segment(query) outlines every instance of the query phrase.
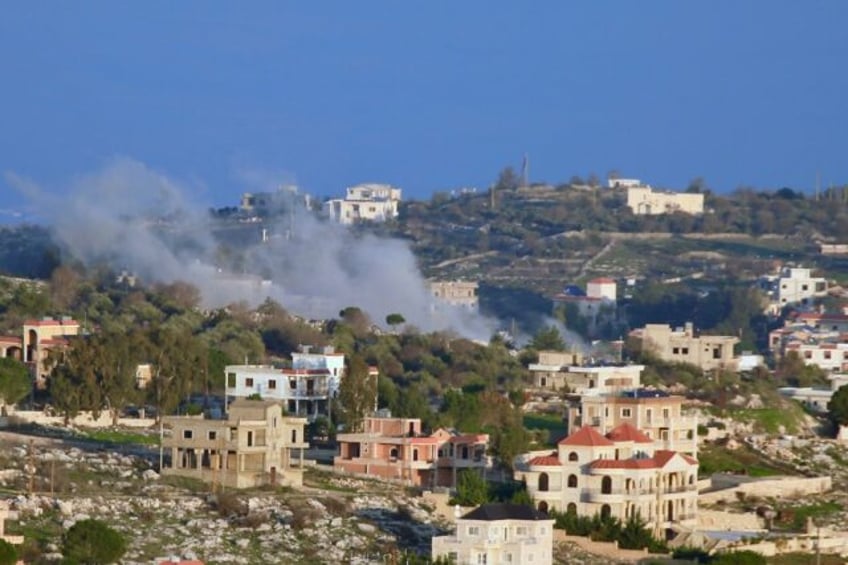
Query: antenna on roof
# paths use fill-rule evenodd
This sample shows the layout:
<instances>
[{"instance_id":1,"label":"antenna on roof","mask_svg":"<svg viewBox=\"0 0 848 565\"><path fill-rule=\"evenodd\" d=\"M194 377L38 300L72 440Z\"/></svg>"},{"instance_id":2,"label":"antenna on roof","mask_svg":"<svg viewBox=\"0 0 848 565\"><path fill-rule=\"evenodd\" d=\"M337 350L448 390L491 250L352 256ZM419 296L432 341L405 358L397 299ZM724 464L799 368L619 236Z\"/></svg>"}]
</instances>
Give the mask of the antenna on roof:
<instances>
[{"instance_id":1,"label":"antenna on roof","mask_svg":"<svg viewBox=\"0 0 848 565\"><path fill-rule=\"evenodd\" d=\"M525 188L529 186L529 160L526 152L523 157L521 172L521 187Z\"/></svg>"}]
</instances>

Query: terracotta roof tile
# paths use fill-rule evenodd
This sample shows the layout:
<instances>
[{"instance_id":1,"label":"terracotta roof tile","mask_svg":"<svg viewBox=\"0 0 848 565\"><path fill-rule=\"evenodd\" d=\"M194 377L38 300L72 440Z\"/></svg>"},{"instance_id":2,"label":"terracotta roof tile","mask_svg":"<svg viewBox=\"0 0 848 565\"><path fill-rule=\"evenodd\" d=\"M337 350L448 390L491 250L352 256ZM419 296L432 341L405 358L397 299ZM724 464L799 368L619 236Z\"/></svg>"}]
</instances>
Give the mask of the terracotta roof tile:
<instances>
[{"instance_id":1,"label":"terracotta roof tile","mask_svg":"<svg viewBox=\"0 0 848 565\"><path fill-rule=\"evenodd\" d=\"M606 437L614 442L620 442L631 441L635 443L645 443L652 444L653 440L630 423L624 422L614 428L606 434Z\"/></svg>"},{"instance_id":2,"label":"terracotta roof tile","mask_svg":"<svg viewBox=\"0 0 848 565\"><path fill-rule=\"evenodd\" d=\"M583 426L581 429L558 442L559 445L582 446L614 446L613 442L603 436L596 430L590 426Z\"/></svg>"}]
</instances>

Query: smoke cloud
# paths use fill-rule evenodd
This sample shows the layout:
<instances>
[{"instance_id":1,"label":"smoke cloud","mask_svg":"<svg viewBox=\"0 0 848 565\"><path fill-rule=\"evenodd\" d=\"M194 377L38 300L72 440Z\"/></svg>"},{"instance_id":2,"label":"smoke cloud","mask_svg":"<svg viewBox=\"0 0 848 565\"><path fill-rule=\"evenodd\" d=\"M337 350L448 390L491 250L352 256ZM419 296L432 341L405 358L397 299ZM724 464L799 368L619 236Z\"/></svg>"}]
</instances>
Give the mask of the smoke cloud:
<instances>
[{"instance_id":1,"label":"smoke cloud","mask_svg":"<svg viewBox=\"0 0 848 565\"><path fill-rule=\"evenodd\" d=\"M470 338L488 340L497 326L497 322L461 308L435 303L406 241L359 233L318 218L303 205L303 196L292 192L284 204L285 210L273 224L229 221L224 225L211 219L208 206L192 200L188 195L205 192L202 184L179 182L131 159L116 159L100 171L74 179L61 193L44 191L35 182L7 173L6 180L28 198L40 211L60 244L75 258L89 265L106 263L118 271L125 269L148 281L164 282L187 281L199 287L206 307L218 307L242 300L255 305L270 297L295 314L311 318L337 317L341 308L359 306L380 324L389 313L401 313L409 323L424 331L449 330ZM264 174L239 171L241 179L265 179ZM232 254L239 254L238 269L233 268Z\"/></svg>"}]
</instances>

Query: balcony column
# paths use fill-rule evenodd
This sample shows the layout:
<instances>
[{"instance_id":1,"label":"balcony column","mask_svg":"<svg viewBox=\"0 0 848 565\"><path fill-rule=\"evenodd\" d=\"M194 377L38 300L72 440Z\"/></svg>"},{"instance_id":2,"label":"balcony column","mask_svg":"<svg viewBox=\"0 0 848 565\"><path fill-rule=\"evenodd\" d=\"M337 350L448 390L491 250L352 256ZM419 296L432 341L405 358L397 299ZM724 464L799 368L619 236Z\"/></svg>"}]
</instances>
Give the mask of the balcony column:
<instances>
[{"instance_id":1,"label":"balcony column","mask_svg":"<svg viewBox=\"0 0 848 565\"><path fill-rule=\"evenodd\" d=\"M194 468L195 470L199 470L201 469L202 459L202 450L198 449L193 449L195 459L194 464Z\"/></svg>"},{"instance_id":2,"label":"balcony column","mask_svg":"<svg viewBox=\"0 0 848 565\"><path fill-rule=\"evenodd\" d=\"M179 448L173 447L171 449L171 468L175 468L173 469L179 468L178 449Z\"/></svg>"}]
</instances>

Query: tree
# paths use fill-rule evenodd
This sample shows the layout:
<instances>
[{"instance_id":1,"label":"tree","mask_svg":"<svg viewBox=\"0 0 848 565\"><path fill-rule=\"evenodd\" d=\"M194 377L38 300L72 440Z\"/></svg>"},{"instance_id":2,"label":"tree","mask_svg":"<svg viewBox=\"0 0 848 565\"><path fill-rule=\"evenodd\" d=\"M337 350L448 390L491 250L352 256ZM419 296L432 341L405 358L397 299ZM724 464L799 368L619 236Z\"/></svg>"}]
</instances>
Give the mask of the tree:
<instances>
[{"instance_id":1,"label":"tree","mask_svg":"<svg viewBox=\"0 0 848 565\"><path fill-rule=\"evenodd\" d=\"M3 539L0 539L0 565L15 565L18 560L18 553L16 547L12 544Z\"/></svg>"},{"instance_id":2,"label":"tree","mask_svg":"<svg viewBox=\"0 0 848 565\"><path fill-rule=\"evenodd\" d=\"M88 519L77 522L66 532L63 542L63 554L68 562L83 565L105 565L117 562L126 553L127 543L123 536L118 532L100 520Z\"/></svg>"},{"instance_id":3,"label":"tree","mask_svg":"<svg viewBox=\"0 0 848 565\"><path fill-rule=\"evenodd\" d=\"M460 472L457 482L457 493L455 499L451 502L463 506L478 506L489 501L489 484L480 474L471 469L465 469Z\"/></svg>"},{"instance_id":4,"label":"tree","mask_svg":"<svg viewBox=\"0 0 848 565\"><path fill-rule=\"evenodd\" d=\"M15 404L26 396L31 391L32 385L32 381L29 372L24 364L17 360L12 358L0 358L0 405L5 404L11 405Z\"/></svg>"},{"instance_id":5,"label":"tree","mask_svg":"<svg viewBox=\"0 0 848 565\"><path fill-rule=\"evenodd\" d=\"M565 343L558 329L554 326L547 326L549 327L540 329L534 336L529 346L538 351L549 350L563 351L566 347Z\"/></svg>"},{"instance_id":6,"label":"tree","mask_svg":"<svg viewBox=\"0 0 848 565\"><path fill-rule=\"evenodd\" d=\"M386 316L386 323L392 327L393 331L397 332L397 326L401 324L405 323L405 318L401 314L397 313L391 313Z\"/></svg>"},{"instance_id":7,"label":"tree","mask_svg":"<svg viewBox=\"0 0 848 565\"><path fill-rule=\"evenodd\" d=\"M511 166L506 166L499 174L493 190L497 191L514 190L518 188L520 184L520 179L514 170Z\"/></svg>"},{"instance_id":8,"label":"tree","mask_svg":"<svg viewBox=\"0 0 848 565\"><path fill-rule=\"evenodd\" d=\"M832 421L837 425L848 425L848 385L844 385L835 392L828 404L829 415Z\"/></svg>"},{"instance_id":9,"label":"tree","mask_svg":"<svg viewBox=\"0 0 848 565\"><path fill-rule=\"evenodd\" d=\"M339 389L338 401L339 407L339 418L346 427L346 431L352 432L360 430L365 417L374 410L377 390L377 380L370 375L368 366L361 355L353 355L350 359L347 369L342 377Z\"/></svg>"}]
</instances>

